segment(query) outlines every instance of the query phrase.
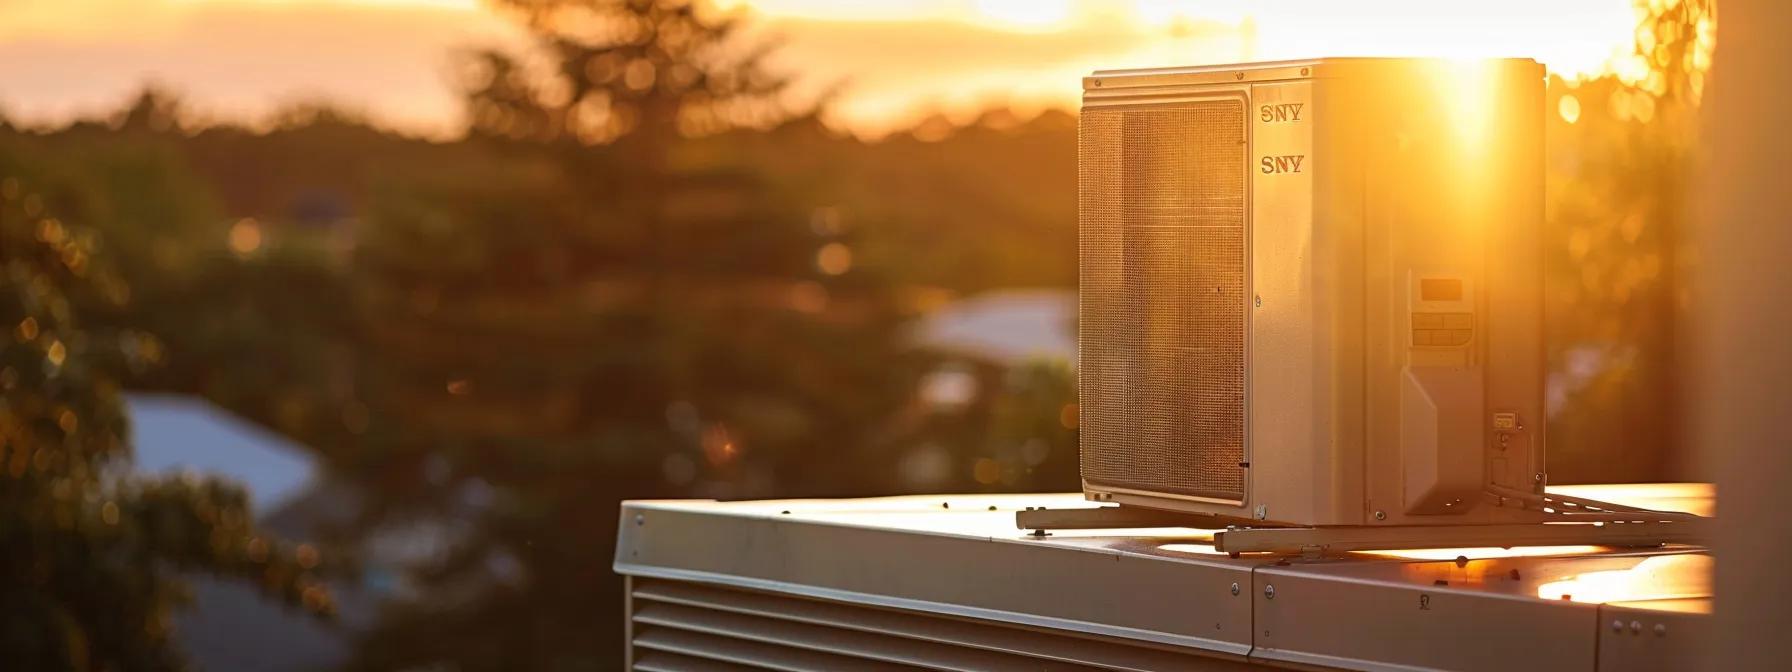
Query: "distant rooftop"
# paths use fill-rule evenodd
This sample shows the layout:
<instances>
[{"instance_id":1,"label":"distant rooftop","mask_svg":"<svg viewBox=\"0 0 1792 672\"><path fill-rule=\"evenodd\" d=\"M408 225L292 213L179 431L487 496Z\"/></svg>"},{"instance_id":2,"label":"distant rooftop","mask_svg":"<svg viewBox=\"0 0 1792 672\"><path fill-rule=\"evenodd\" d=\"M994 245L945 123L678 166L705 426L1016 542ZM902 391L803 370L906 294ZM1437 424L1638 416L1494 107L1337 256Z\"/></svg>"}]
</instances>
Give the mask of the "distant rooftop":
<instances>
[{"instance_id":1,"label":"distant rooftop","mask_svg":"<svg viewBox=\"0 0 1792 672\"><path fill-rule=\"evenodd\" d=\"M1076 294L1073 290L1055 289L991 291L951 303L922 319L911 332L911 341L921 346L1004 365L1014 365L1029 359L1047 358L1074 362L1076 354L1075 321L1077 311Z\"/></svg>"},{"instance_id":2,"label":"distant rooftop","mask_svg":"<svg viewBox=\"0 0 1792 672\"><path fill-rule=\"evenodd\" d=\"M308 450L303 446L231 414L202 399L188 396L149 394L127 394L124 399L132 424L136 471L149 474L169 474L191 470L203 475L221 476L240 483L247 489L253 509L259 515L269 514L306 489L317 479L318 465Z\"/></svg>"}]
</instances>

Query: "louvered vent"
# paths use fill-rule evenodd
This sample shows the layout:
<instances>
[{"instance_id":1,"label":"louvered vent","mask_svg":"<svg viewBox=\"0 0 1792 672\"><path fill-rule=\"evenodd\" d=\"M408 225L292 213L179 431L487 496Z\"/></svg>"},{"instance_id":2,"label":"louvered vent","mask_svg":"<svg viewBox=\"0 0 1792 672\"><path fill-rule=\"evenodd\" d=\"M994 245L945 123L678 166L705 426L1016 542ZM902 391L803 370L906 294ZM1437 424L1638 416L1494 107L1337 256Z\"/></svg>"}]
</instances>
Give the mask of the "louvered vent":
<instances>
[{"instance_id":1,"label":"louvered vent","mask_svg":"<svg viewBox=\"0 0 1792 672\"><path fill-rule=\"evenodd\" d=\"M837 672L896 670L1026 671L1059 670L1253 670L1269 668L1144 643L906 611L891 610L684 582L631 578L629 633L633 670L644 672L694 672L780 669L789 672Z\"/></svg>"},{"instance_id":2,"label":"louvered vent","mask_svg":"<svg viewBox=\"0 0 1792 672\"><path fill-rule=\"evenodd\" d=\"M1227 99L1148 107L1087 109L1081 118L1079 163L1081 468L1084 479L1093 485L1239 501L1244 499L1245 316L1246 312L1246 140L1243 102Z\"/></svg>"}]
</instances>

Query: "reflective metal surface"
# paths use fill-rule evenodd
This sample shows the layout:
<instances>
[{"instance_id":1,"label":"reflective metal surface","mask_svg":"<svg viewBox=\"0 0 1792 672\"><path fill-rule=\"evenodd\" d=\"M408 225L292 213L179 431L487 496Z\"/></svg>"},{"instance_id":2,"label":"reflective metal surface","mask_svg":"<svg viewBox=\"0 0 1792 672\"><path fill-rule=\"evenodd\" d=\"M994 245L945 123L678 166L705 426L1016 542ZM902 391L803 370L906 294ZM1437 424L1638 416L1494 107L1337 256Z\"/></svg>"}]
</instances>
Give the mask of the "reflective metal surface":
<instances>
[{"instance_id":1,"label":"reflective metal surface","mask_svg":"<svg viewBox=\"0 0 1792 672\"><path fill-rule=\"evenodd\" d=\"M1321 561L1264 553L1231 558L1212 550L1212 530L1177 528L1063 531L1041 538L1013 528L1014 513L1026 507L1093 507L1074 494L734 502L668 501L625 503L615 569L632 577L633 652L644 669L710 669L689 661L725 649L748 658L853 660L853 669L888 664L911 654L937 661L1006 660L995 653L1087 650L1136 662L1116 669L1200 669L1185 660L1307 668L1508 670L1670 669L1693 656L1710 594L1710 557L1696 548L1443 549L1365 552ZM1696 485L1632 486L1629 495L1682 511L1710 505ZM852 628L854 609L870 609L896 640L870 638ZM1103 660L1058 657L1063 667L1108 665ZM906 650L908 638L942 649ZM1625 619L1623 634L1610 630L1615 619Z\"/></svg>"}]
</instances>

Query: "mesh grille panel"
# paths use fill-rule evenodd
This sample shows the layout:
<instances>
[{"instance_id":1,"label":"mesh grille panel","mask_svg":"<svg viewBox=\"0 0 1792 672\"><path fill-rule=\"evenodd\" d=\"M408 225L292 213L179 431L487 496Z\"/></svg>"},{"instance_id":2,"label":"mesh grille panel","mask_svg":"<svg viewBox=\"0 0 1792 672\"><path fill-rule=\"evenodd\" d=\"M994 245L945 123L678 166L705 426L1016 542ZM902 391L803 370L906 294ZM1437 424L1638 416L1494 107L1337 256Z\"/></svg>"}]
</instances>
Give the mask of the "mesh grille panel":
<instances>
[{"instance_id":1,"label":"mesh grille panel","mask_svg":"<svg viewBox=\"0 0 1792 672\"><path fill-rule=\"evenodd\" d=\"M1237 500L1244 497L1245 241L1245 123L1243 102L1228 100L1180 104L1174 107L1084 110L1081 122L1079 172L1080 304L1079 336L1082 476L1093 484Z\"/></svg>"}]
</instances>

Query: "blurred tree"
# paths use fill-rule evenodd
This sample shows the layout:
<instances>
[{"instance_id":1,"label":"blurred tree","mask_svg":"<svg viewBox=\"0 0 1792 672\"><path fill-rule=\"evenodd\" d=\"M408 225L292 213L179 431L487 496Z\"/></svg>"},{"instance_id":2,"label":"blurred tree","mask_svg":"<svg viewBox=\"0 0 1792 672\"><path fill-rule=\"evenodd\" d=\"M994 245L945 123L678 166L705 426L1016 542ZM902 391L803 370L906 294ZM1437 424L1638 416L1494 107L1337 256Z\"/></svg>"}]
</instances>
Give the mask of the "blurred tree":
<instances>
[{"instance_id":1,"label":"blurred tree","mask_svg":"<svg viewBox=\"0 0 1792 672\"><path fill-rule=\"evenodd\" d=\"M1679 325L1695 256L1683 245L1690 223L1686 200L1697 139L1697 109L1715 42L1716 12L1710 0L1680 0L1676 2L1640 2L1633 54L1616 60L1613 74L1578 81L1551 77L1548 98L1548 220L1546 320L1550 362L1549 474L1552 482L1627 482L1696 479L1695 463L1680 442Z\"/></svg>"},{"instance_id":2,"label":"blurred tree","mask_svg":"<svg viewBox=\"0 0 1792 672\"><path fill-rule=\"evenodd\" d=\"M897 327L904 314L888 278L852 264L853 234L797 193L689 138L694 134L785 120L781 80L765 73L761 47L731 56L736 26L680 1L509 1L538 39L537 51L515 56L485 51L468 95L476 145L489 148L488 161L387 178L373 191L351 266L367 359L356 378L376 450L360 451L341 472L366 479L386 518L435 515L473 492L487 493L448 551L416 565L417 598L397 603L362 641L359 664L367 669L443 666L464 669L609 669L620 658L614 610L591 607L620 601L620 583L610 570L617 502L624 497L822 495L872 492L884 482L891 458L868 435L911 393L913 377Z\"/></svg>"},{"instance_id":3,"label":"blurred tree","mask_svg":"<svg viewBox=\"0 0 1792 672\"><path fill-rule=\"evenodd\" d=\"M217 480L140 478L129 474L128 426L119 399L118 371L156 359L157 341L139 331L84 331L78 320L80 304L127 301L126 286L95 257L99 238L90 230L63 222L51 209L55 204L17 177L22 167L0 156L0 362L0 549L0 657L11 670L158 670L183 668L181 654L172 643L170 613L184 598L179 572L206 572L254 582L290 603L321 614L330 610L330 598L312 576L317 554L283 548L254 529L242 489Z\"/></svg>"},{"instance_id":4,"label":"blurred tree","mask_svg":"<svg viewBox=\"0 0 1792 672\"><path fill-rule=\"evenodd\" d=\"M660 148L680 135L709 133L742 126L770 127L791 117L785 90L788 80L764 66L772 45L742 40L737 20L708 14L705 7L688 0L497 0L497 4L516 13L536 37L536 50L521 55L495 50L476 51L469 66L469 116L474 133L510 138L544 140L571 138L590 144L631 136L634 142Z\"/></svg>"}]
</instances>

